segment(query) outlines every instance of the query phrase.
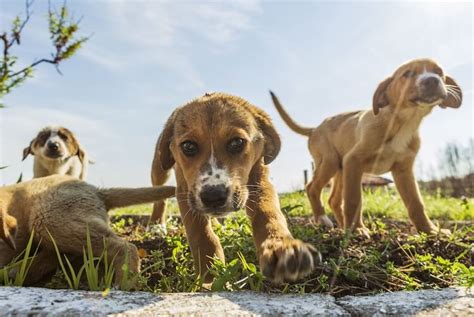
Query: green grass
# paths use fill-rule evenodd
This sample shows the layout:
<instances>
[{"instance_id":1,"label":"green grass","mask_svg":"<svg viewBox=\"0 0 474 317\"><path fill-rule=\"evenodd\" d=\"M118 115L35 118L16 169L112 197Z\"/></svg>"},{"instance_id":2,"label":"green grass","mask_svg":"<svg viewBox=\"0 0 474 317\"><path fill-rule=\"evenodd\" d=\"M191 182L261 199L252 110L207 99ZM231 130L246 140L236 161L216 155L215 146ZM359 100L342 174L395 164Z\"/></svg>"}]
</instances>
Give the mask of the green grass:
<instances>
[{"instance_id":1,"label":"green grass","mask_svg":"<svg viewBox=\"0 0 474 317\"><path fill-rule=\"evenodd\" d=\"M112 212L111 211L111 215L117 216L128 215L151 215L152 211L152 205L150 204L143 204L145 205L140 205L136 206L128 207L117 209ZM177 205L175 199L170 199L170 200L167 204L167 214L175 215L179 215L179 210Z\"/></svg>"},{"instance_id":2,"label":"green grass","mask_svg":"<svg viewBox=\"0 0 474 317\"><path fill-rule=\"evenodd\" d=\"M425 204L425 208L431 219L436 219L442 221L457 221L474 220L474 199L467 199L447 198L440 195L442 194L434 195L423 194L423 199ZM365 217L390 218L388 219L404 220L408 219L407 212L397 192L392 189L384 190L380 188L372 192L368 191L364 192L363 201L363 211ZM283 209L286 208L292 210L287 214L290 216L311 216L312 212L309 202L302 191L281 195L281 205ZM330 208L327 203L329 192L324 190L323 198L325 209L331 214Z\"/></svg>"},{"instance_id":3,"label":"green grass","mask_svg":"<svg viewBox=\"0 0 474 317\"><path fill-rule=\"evenodd\" d=\"M237 212L226 218L224 224L213 222L214 230L219 237L226 255L226 263L215 260L210 272L215 278L209 289L213 291L230 291L249 290L282 293L328 293L336 296L373 293L384 291L411 290L426 288L439 288L455 285L474 286L474 201L470 199L458 199L424 195L427 212L434 221L452 230L451 237L418 235L407 220L407 213L397 194L390 190L364 193L364 220L371 233L371 238L350 237L341 230L335 229L329 231L314 224L308 200L302 191L281 195L281 206L294 236L314 245L322 254L322 262L318 264L314 273L302 281L280 285L273 285L263 277L259 269L249 221L243 211ZM142 260L141 273L137 278L139 290L154 292L192 292L202 290L202 278L195 273L188 243L179 217L175 200L171 200L168 207L167 235L158 225L145 230L147 219L151 212L151 204L116 210L111 213L113 217L112 228L121 236L137 246ZM92 262L86 255L80 265L87 267L74 275L70 263L65 263L47 287L62 287L90 289L107 289L110 285L111 270L99 268L100 258ZM325 202L329 193L325 192L324 197ZM328 207L328 214L332 217Z\"/></svg>"},{"instance_id":4,"label":"green grass","mask_svg":"<svg viewBox=\"0 0 474 317\"><path fill-rule=\"evenodd\" d=\"M215 261L210 273L216 278L210 289L235 291L244 289L288 293L322 292L340 295L426 288L435 288L457 285L473 286L474 282L474 225L474 200L446 198L439 196L424 195L426 209L431 218L443 227L449 227L453 232L452 237L418 235L407 220L407 213L397 193L391 189L364 193L364 219L372 234L372 239L357 237L349 238L339 229L328 232L312 223L312 212L305 194L301 192L280 195L282 209L287 217L290 228L295 237L311 243L318 248L324 260L310 277L300 282L275 286L264 279L258 268L255 250L251 236L252 231L244 212L238 212L227 218L223 225L214 222L214 230L219 237L226 255L226 263ZM178 214L176 205L173 201L167 205L172 217L167 225L168 235L164 236L143 231L143 227L137 223L137 218L123 218L117 222L118 232L132 241L148 255L143 258L143 270L141 278L141 289L156 292L182 292L200 290L200 278L194 273L190 252ZM152 211L150 205L116 210L113 214L146 214ZM324 192L323 200L327 202L328 192ZM330 209L326 206L331 217Z\"/></svg>"}]
</instances>

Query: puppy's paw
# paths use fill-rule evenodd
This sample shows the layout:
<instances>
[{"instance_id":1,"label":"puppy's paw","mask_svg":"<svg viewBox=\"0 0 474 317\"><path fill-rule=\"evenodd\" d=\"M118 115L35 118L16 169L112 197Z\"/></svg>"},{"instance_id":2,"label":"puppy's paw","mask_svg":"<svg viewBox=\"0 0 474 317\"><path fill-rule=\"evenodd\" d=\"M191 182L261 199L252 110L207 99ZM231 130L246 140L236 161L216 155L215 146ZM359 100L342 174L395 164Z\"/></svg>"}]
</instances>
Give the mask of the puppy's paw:
<instances>
[{"instance_id":1,"label":"puppy's paw","mask_svg":"<svg viewBox=\"0 0 474 317\"><path fill-rule=\"evenodd\" d=\"M451 230L447 229L440 228L438 227L434 227L430 232L430 234L434 235L438 235L442 236L447 237L451 236L452 234Z\"/></svg>"},{"instance_id":2,"label":"puppy's paw","mask_svg":"<svg viewBox=\"0 0 474 317\"><path fill-rule=\"evenodd\" d=\"M446 236L448 236L448 237L452 235L452 233L450 229L446 229L440 228L439 230L439 234Z\"/></svg>"},{"instance_id":3,"label":"puppy's paw","mask_svg":"<svg viewBox=\"0 0 474 317\"><path fill-rule=\"evenodd\" d=\"M447 229L440 228L439 224L438 226L430 222L428 225L424 225L424 226L415 224L416 228L419 233L424 233L428 235L450 237L452 234L451 230Z\"/></svg>"},{"instance_id":4,"label":"puppy's paw","mask_svg":"<svg viewBox=\"0 0 474 317\"><path fill-rule=\"evenodd\" d=\"M368 228L364 226L363 227L359 227L354 229L354 233L357 235L362 236L368 238L370 238L370 232Z\"/></svg>"},{"instance_id":5,"label":"puppy's paw","mask_svg":"<svg viewBox=\"0 0 474 317\"><path fill-rule=\"evenodd\" d=\"M330 229L334 228L334 224L333 223L327 215L323 215L316 217L316 223L322 225L328 229Z\"/></svg>"},{"instance_id":6,"label":"puppy's paw","mask_svg":"<svg viewBox=\"0 0 474 317\"><path fill-rule=\"evenodd\" d=\"M146 228L146 232L148 232L159 235L160 236L166 236L168 233L166 224L149 224Z\"/></svg>"},{"instance_id":7,"label":"puppy's paw","mask_svg":"<svg viewBox=\"0 0 474 317\"><path fill-rule=\"evenodd\" d=\"M264 275L274 283L280 283L284 281L294 281L303 277L309 274L313 271L316 264L321 258L320 253L312 246L299 240L291 238L283 238L277 239L267 239L262 245L262 253L260 256L260 266Z\"/></svg>"}]
</instances>

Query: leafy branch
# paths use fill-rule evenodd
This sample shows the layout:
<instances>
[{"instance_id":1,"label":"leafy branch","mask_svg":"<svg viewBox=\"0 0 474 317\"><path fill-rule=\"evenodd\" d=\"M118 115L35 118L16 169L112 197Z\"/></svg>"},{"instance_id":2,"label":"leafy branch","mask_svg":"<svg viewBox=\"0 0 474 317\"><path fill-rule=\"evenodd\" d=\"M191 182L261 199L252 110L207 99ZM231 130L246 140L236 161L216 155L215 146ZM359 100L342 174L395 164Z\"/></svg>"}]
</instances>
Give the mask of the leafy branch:
<instances>
[{"instance_id":1,"label":"leafy branch","mask_svg":"<svg viewBox=\"0 0 474 317\"><path fill-rule=\"evenodd\" d=\"M28 66L18 69L15 67L19 58L11 53L12 48L21 44L23 31L32 16L31 8L34 0L26 0L25 7L25 16L21 19L18 15L13 21L10 32L4 32L0 34L0 41L3 45L3 53L0 60L0 98L9 93L13 88L17 87L21 84L28 78L33 76L33 69L39 65L45 63L54 65L60 74L59 66L61 62L72 57L82 46L90 37L76 37L79 27L80 20L75 20L70 16L65 1L59 11L53 10L50 4L48 10L48 19L50 38L54 48L49 58L42 58L32 62Z\"/></svg>"}]
</instances>

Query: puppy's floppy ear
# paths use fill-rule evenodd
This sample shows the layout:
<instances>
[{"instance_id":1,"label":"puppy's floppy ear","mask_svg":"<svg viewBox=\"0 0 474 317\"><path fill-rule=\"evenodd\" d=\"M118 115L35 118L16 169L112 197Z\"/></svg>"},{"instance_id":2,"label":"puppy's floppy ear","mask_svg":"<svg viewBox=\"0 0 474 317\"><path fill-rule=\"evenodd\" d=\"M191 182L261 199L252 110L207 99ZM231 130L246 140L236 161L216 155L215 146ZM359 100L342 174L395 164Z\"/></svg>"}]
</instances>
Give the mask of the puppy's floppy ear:
<instances>
[{"instance_id":1,"label":"puppy's floppy ear","mask_svg":"<svg viewBox=\"0 0 474 317\"><path fill-rule=\"evenodd\" d=\"M171 142L173 137L174 130L174 126L176 114L174 112L169 118L166 123L164 128L158 140L155 156L156 156L161 164L162 169L165 171L171 169L175 163L175 161L170 149Z\"/></svg>"},{"instance_id":2,"label":"puppy's floppy ear","mask_svg":"<svg viewBox=\"0 0 474 317\"><path fill-rule=\"evenodd\" d=\"M15 238L16 234L17 226L17 222L16 218L6 214L7 213L1 210L0 211L0 238L6 242L8 246L14 250L16 250Z\"/></svg>"},{"instance_id":3,"label":"puppy's floppy ear","mask_svg":"<svg viewBox=\"0 0 474 317\"><path fill-rule=\"evenodd\" d=\"M78 157L81 163L81 171L79 177L80 180L85 180L87 176L88 168L90 161L87 153L83 148L78 142L76 142L78 149L76 154Z\"/></svg>"},{"instance_id":4,"label":"puppy's floppy ear","mask_svg":"<svg viewBox=\"0 0 474 317\"><path fill-rule=\"evenodd\" d=\"M446 88L448 91L448 95L446 99L440 104L440 107L444 108L449 107L454 108L458 108L461 106L462 100L462 90L453 78L447 75L445 77L445 82Z\"/></svg>"},{"instance_id":5,"label":"puppy's floppy ear","mask_svg":"<svg viewBox=\"0 0 474 317\"><path fill-rule=\"evenodd\" d=\"M35 139L37 138L33 139L27 147L23 149L23 154L22 161L24 161L28 156L29 154L34 155L33 151L32 153L32 149L33 143L37 140Z\"/></svg>"},{"instance_id":6,"label":"puppy's floppy ear","mask_svg":"<svg viewBox=\"0 0 474 317\"><path fill-rule=\"evenodd\" d=\"M279 136L269 116L261 110L257 108L253 108L253 114L264 137L264 163L267 164L271 163L277 156L280 150L281 146L281 141Z\"/></svg>"},{"instance_id":7,"label":"puppy's floppy ear","mask_svg":"<svg viewBox=\"0 0 474 317\"><path fill-rule=\"evenodd\" d=\"M380 83L375 92L373 96L373 112L376 116L379 112L380 108L387 106L389 103L388 97L387 96L386 91L389 85L392 81L392 77L389 77Z\"/></svg>"},{"instance_id":8,"label":"puppy's floppy ear","mask_svg":"<svg viewBox=\"0 0 474 317\"><path fill-rule=\"evenodd\" d=\"M79 159L82 164L89 163L89 160L87 158L87 154L83 148L79 145L78 148L78 150L76 154L77 155Z\"/></svg>"}]
</instances>

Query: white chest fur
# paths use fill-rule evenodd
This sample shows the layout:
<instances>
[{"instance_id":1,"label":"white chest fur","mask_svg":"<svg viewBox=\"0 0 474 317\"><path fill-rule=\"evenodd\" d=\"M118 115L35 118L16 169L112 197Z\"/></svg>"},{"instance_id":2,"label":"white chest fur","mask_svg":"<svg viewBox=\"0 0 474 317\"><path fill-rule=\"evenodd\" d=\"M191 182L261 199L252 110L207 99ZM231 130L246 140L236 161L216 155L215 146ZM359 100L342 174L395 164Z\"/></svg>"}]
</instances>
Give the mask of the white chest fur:
<instances>
[{"instance_id":1,"label":"white chest fur","mask_svg":"<svg viewBox=\"0 0 474 317\"><path fill-rule=\"evenodd\" d=\"M432 107L425 107L423 106L412 109L406 109L397 115L402 117L402 124L390 140L383 145L377 152L375 160L367 166L365 172L376 174L382 174L391 170L394 163L405 158L408 155L413 155L412 151L406 151L410 143L417 134L421 122L425 116L431 112Z\"/></svg>"},{"instance_id":2,"label":"white chest fur","mask_svg":"<svg viewBox=\"0 0 474 317\"><path fill-rule=\"evenodd\" d=\"M41 177L48 176L53 174L64 175L69 175L78 178L80 177L82 166L81 162L77 156L73 156L65 160L49 160L39 159L35 156L34 167L34 177Z\"/></svg>"},{"instance_id":3,"label":"white chest fur","mask_svg":"<svg viewBox=\"0 0 474 317\"><path fill-rule=\"evenodd\" d=\"M421 106L416 108L403 110L403 112L399 115L402 116L404 122L394 136L389 142L388 145L392 151L399 153L404 152L407 148L410 143L417 133L422 120L425 116L431 112L432 107Z\"/></svg>"}]
</instances>

